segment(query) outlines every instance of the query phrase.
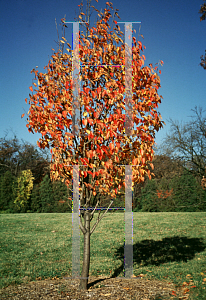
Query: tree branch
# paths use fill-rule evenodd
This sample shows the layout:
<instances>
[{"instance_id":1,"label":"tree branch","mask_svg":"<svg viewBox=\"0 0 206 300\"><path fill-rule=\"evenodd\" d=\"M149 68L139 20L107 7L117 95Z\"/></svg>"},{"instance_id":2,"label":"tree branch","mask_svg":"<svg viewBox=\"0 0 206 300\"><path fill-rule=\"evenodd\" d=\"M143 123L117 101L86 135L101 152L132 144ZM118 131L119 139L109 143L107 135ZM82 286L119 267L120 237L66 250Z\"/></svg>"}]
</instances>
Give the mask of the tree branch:
<instances>
[{"instance_id":1,"label":"tree branch","mask_svg":"<svg viewBox=\"0 0 206 300\"><path fill-rule=\"evenodd\" d=\"M113 199L110 203L110 204L105 212L99 220L99 215L97 221L94 225L90 233L90 235L93 233L96 227L101 220L107 212L111 206L113 202Z\"/></svg>"}]
</instances>

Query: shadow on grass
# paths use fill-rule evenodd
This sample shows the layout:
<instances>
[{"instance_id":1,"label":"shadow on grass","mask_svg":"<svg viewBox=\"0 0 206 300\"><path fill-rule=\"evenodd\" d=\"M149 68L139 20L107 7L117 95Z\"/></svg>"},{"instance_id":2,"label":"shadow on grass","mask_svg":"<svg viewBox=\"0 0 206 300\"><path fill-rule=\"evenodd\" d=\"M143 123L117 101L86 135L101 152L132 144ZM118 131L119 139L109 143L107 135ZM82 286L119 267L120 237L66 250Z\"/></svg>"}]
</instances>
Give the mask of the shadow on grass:
<instances>
[{"instance_id":1,"label":"shadow on grass","mask_svg":"<svg viewBox=\"0 0 206 300\"><path fill-rule=\"evenodd\" d=\"M133 263L141 264L142 267L150 265L158 266L164 263L172 262L176 261L177 262L186 262L194 258L195 254L204 251L206 247L202 238L193 238L174 236L176 237L164 238L161 240L156 241L151 239L149 240L144 240L140 242L133 245ZM121 266L115 270L111 277L112 278L116 278L124 269L124 245L116 250L115 254L116 258L121 260L122 262Z\"/></svg>"},{"instance_id":2,"label":"shadow on grass","mask_svg":"<svg viewBox=\"0 0 206 300\"><path fill-rule=\"evenodd\" d=\"M180 261L186 262L194 258L195 254L204 251L206 247L202 238L193 238L174 236L176 237L164 238L158 241L152 240L144 240L140 242L133 245L133 263L141 264L141 266L145 266L152 265L158 266L164 263L173 262L182 262ZM124 245L116 250L115 254L116 258L121 260L122 262L121 266L115 270L110 278L115 278L119 276L124 270ZM89 288L100 282L106 279L98 279L88 284L88 288Z\"/></svg>"}]
</instances>

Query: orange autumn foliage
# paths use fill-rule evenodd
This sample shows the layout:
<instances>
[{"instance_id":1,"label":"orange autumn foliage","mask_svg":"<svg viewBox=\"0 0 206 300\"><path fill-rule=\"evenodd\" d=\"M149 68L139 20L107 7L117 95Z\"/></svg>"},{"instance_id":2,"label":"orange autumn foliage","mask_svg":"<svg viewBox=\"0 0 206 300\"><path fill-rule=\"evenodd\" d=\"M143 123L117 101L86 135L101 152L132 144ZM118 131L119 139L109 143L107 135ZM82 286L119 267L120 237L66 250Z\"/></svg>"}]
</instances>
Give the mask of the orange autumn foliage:
<instances>
[{"instance_id":1,"label":"orange autumn foliage","mask_svg":"<svg viewBox=\"0 0 206 300\"><path fill-rule=\"evenodd\" d=\"M87 39L81 33L79 46L80 78L82 85L79 95L80 113L79 129L80 135L76 137L73 133L72 123L74 94L73 89L76 80L72 76L72 52L71 47L64 37L61 42L69 47L66 52L59 50L53 54L45 69L45 73L41 73L36 68L31 71L35 76L34 87L30 87L29 102L30 107L28 112L27 125L29 132L40 132L42 136L37 143L40 148L50 148L52 153L51 168L51 176L54 181L63 177L68 185L72 183L73 173L73 165L80 165L80 191L81 197L88 197L88 193L84 193L85 189L94 195L98 193L110 195L113 199L124 184L125 176L125 167L119 165L132 164L133 176L133 184L143 182L146 175L150 178L154 174L149 172L149 163L153 161L154 153L153 149L155 134L164 124L157 109L163 98L157 94L160 87L160 79L157 73L159 67L144 66L145 56L141 54L144 48L141 43L133 36L132 57L132 67L131 76L126 77L124 65L128 63L125 58L125 46L122 39L123 34L116 21L114 30L109 29L110 9L105 9L103 14L99 12L100 18L95 27L90 28ZM125 92L125 79L132 82L132 119L135 125L131 136L124 135L125 121L125 105L123 97ZM111 65L123 65L118 68Z\"/></svg>"}]
</instances>

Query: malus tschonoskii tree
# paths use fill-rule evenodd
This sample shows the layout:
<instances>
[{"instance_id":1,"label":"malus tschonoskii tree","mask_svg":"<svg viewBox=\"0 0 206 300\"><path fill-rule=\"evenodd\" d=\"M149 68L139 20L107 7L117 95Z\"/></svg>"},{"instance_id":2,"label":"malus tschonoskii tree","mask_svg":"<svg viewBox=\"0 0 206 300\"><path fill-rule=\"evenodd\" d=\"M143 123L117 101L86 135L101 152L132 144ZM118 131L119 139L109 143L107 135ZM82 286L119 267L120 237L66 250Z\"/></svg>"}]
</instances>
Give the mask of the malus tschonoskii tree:
<instances>
[{"instance_id":1,"label":"malus tschonoskii tree","mask_svg":"<svg viewBox=\"0 0 206 300\"><path fill-rule=\"evenodd\" d=\"M161 96L157 95L161 80L157 74L157 67L149 66L144 66L145 56L139 54L143 50L142 43L133 37L131 78L125 78L125 67L127 63L125 53L125 45L122 39L123 34L115 19L118 15L116 11L113 19L114 25L112 31L109 22L111 15L112 3L107 2L103 14L97 10L99 18L93 28L87 27L89 34L87 38L80 32L79 58L82 65L80 69L80 81L82 85L79 95L80 111L79 136L74 136L72 122L74 97L73 92L74 79L72 77L72 48L63 36L61 42L69 47L66 53L60 49L52 55L51 59L45 69L45 74L35 69L31 70L35 75L34 88L30 87L32 94L29 94L28 131L42 133L42 138L37 142L40 148L50 148L52 153L51 170L51 177L55 180L63 177L67 185L71 185L73 173L73 165L80 165L80 204L86 208L90 206L92 197L96 204L95 208L101 204L101 196L110 194L111 198L115 198L119 191L125 184L125 167L119 165L133 164L132 170L132 184L143 182L146 175L151 178L149 164L153 159L154 153L153 149L155 134L163 125L160 114L156 111L161 101ZM84 212L84 226L81 219L80 228L84 235L84 251L83 266L81 277L87 278L89 274L90 254L90 236L103 216L99 217L90 231L90 222L95 210ZM132 116L135 126L130 137L124 134L125 122L125 103L123 98L125 91L125 80L132 80ZM81 279L80 288L87 289L88 279ZM85 15L82 11L78 19L82 22ZM123 65L118 68L111 65Z\"/></svg>"}]
</instances>

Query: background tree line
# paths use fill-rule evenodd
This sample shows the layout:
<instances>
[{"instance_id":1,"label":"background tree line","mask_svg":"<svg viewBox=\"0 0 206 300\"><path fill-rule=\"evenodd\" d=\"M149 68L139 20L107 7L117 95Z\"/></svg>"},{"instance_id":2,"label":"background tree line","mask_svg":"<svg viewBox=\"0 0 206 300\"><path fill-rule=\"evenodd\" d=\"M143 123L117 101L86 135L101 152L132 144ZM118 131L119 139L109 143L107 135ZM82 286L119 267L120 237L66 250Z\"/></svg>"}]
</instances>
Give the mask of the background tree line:
<instances>
[{"instance_id":1,"label":"background tree line","mask_svg":"<svg viewBox=\"0 0 206 300\"><path fill-rule=\"evenodd\" d=\"M205 176L206 156L206 118L203 114L203 109L195 107L190 121L183 124L176 121L170 120L171 128L170 133L168 133L160 146L155 152L156 153L153 162L154 170L150 169L155 175L152 180L146 179L143 183L134 186L133 197L133 211L155 212L182 211L206 211L206 191L201 186L202 177ZM5 137L0 139L0 211L11 213L42 212L46 213L59 212L72 212L72 196L72 186L69 190L63 181L51 182L50 177L50 154L47 149L42 150L26 142L19 141L15 135L11 140ZM111 207L124 207L125 193L123 187ZM104 207L107 207L111 200L108 196L103 198Z\"/></svg>"},{"instance_id":2,"label":"background tree line","mask_svg":"<svg viewBox=\"0 0 206 300\"><path fill-rule=\"evenodd\" d=\"M0 139L0 211L3 212L14 213L37 212L67 212L72 211L72 206L71 201L68 200L69 192L64 183L60 181L52 183L50 179L49 154L47 150L42 150L26 142L18 140L16 136L10 140L5 137Z\"/></svg>"}]
</instances>

